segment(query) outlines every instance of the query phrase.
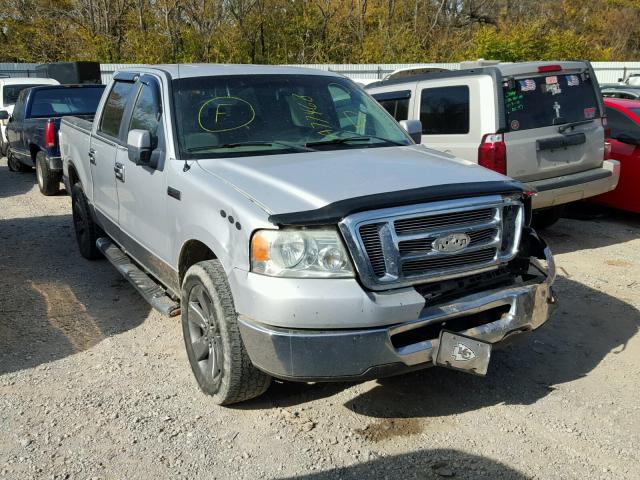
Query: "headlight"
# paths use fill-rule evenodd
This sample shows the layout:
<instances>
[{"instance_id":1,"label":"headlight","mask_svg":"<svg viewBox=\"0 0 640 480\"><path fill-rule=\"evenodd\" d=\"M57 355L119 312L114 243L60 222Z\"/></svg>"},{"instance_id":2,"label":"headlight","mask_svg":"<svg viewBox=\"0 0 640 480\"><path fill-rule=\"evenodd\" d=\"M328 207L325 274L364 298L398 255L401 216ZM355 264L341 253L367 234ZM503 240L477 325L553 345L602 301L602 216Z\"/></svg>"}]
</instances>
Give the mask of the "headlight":
<instances>
[{"instance_id":1,"label":"headlight","mask_svg":"<svg viewBox=\"0 0 640 480\"><path fill-rule=\"evenodd\" d=\"M251 268L253 272L271 276L286 277L346 278L354 276L352 265L346 250L336 230L328 229L315 229L311 230L260 230L254 233L251 242Z\"/></svg>"}]
</instances>

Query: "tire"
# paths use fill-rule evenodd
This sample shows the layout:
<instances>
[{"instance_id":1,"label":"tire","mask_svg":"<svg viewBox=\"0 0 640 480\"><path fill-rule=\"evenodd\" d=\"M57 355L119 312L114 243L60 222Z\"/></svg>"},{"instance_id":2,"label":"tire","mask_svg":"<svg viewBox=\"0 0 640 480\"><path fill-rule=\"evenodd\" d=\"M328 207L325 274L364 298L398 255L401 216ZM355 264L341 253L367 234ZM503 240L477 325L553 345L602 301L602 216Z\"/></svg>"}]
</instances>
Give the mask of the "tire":
<instances>
[{"instance_id":1,"label":"tire","mask_svg":"<svg viewBox=\"0 0 640 480\"><path fill-rule=\"evenodd\" d=\"M557 206L533 212L532 225L535 229L543 230L548 228L555 224L562 216L564 212L564 206Z\"/></svg>"},{"instance_id":2,"label":"tire","mask_svg":"<svg viewBox=\"0 0 640 480\"><path fill-rule=\"evenodd\" d=\"M8 166L9 170L13 172L18 172L25 173L31 171L31 167L27 166L22 163L14 156L9 147L7 147L7 154Z\"/></svg>"},{"instance_id":3,"label":"tire","mask_svg":"<svg viewBox=\"0 0 640 480\"><path fill-rule=\"evenodd\" d=\"M36 174L39 188L42 194L46 196L50 196L58 194L60 190L61 172L53 171L50 169L45 152L39 151L36 156Z\"/></svg>"},{"instance_id":4,"label":"tire","mask_svg":"<svg viewBox=\"0 0 640 480\"><path fill-rule=\"evenodd\" d=\"M182 327L186 350L191 368L200 388L205 393L212 396L217 405L227 405L244 401L259 396L267 390L271 382L271 377L256 368L251 362L240 335L232 294L223 268L218 260L210 260L194 264L186 273L182 287Z\"/></svg>"},{"instance_id":5,"label":"tire","mask_svg":"<svg viewBox=\"0 0 640 480\"><path fill-rule=\"evenodd\" d=\"M76 183L71 189L72 207L72 214L76 238L81 255L85 258L90 260L94 260L102 257L102 254L96 245L97 239L105 235L101 228L95 223L91 215L87 200L80 183Z\"/></svg>"}]
</instances>

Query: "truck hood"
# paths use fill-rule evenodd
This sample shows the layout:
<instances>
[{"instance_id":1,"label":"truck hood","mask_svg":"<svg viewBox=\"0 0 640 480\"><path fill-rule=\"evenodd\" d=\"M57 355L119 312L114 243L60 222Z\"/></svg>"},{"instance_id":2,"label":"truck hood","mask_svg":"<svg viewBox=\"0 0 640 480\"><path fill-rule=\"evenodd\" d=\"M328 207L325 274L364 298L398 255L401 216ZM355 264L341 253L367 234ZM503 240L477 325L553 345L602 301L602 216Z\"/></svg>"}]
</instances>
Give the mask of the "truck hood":
<instances>
[{"instance_id":1,"label":"truck hood","mask_svg":"<svg viewBox=\"0 0 640 480\"><path fill-rule=\"evenodd\" d=\"M504 181L506 177L467 161L418 145L403 147L366 148L289 154L198 160L198 164L206 171L228 183L259 205L269 214L278 214L317 209L338 201L352 198L431 186L477 182Z\"/></svg>"}]
</instances>

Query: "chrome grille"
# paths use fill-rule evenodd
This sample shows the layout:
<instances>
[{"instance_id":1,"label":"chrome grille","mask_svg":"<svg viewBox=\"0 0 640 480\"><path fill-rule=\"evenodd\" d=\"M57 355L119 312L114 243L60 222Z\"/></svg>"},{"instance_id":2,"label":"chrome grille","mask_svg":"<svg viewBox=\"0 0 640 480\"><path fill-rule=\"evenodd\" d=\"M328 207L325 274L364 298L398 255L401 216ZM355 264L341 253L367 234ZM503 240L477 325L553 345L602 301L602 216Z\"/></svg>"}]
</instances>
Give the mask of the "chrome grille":
<instances>
[{"instance_id":1,"label":"chrome grille","mask_svg":"<svg viewBox=\"0 0 640 480\"><path fill-rule=\"evenodd\" d=\"M377 224L369 224L364 226L360 227L359 231L365 250L373 271L376 276L379 277L383 276L385 272L385 262Z\"/></svg>"},{"instance_id":2,"label":"chrome grille","mask_svg":"<svg viewBox=\"0 0 640 480\"><path fill-rule=\"evenodd\" d=\"M495 257L496 251L495 247L481 250L464 254L437 257L408 261L403 264L402 270L405 275L409 276L419 274L428 271L446 269L484 262L491 261Z\"/></svg>"},{"instance_id":3,"label":"chrome grille","mask_svg":"<svg viewBox=\"0 0 640 480\"><path fill-rule=\"evenodd\" d=\"M413 218L394 221L395 232L400 235L410 233L463 224L470 224L480 222L485 222L491 219L494 215L493 209L482 209L480 210L470 211Z\"/></svg>"},{"instance_id":4,"label":"chrome grille","mask_svg":"<svg viewBox=\"0 0 640 480\"><path fill-rule=\"evenodd\" d=\"M445 201L407 207L401 207L354 214L344 219L340 225L364 286L378 290L469 275L494 268L512 259L517 252L523 220L523 208L518 200L496 196ZM433 244L439 239L440 248L450 234L457 234L468 242L458 247L459 251L436 249Z\"/></svg>"}]
</instances>

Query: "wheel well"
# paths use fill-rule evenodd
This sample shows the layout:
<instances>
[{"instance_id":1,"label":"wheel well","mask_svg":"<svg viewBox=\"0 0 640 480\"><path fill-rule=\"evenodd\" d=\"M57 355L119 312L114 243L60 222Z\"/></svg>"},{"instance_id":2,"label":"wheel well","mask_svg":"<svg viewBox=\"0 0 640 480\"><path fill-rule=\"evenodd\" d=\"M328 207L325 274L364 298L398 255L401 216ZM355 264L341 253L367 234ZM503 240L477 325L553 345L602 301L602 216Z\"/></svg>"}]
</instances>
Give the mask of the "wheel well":
<instances>
[{"instance_id":1,"label":"wheel well","mask_svg":"<svg viewBox=\"0 0 640 480\"><path fill-rule=\"evenodd\" d=\"M31 143L29 147L30 151L31 157L34 163L35 163L36 158L37 154L40 150L40 148L36 145L32 144Z\"/></svg>"},{"instance_id":2,"label":"wheel well","mask_svg":"<svg viewBox=\"0 0 640 480\"><path fill-rule=\"evenodd\" d=\"M69 183L70 187L74 187L72 186L79 182L79 177L77 172L74 166L70 162L68 169L68 173Z\"/></svg>"},{"instance_id":3,"label":"wheel well","mask_svg":"<svg viewBox=\"0 0 640 480\"><path fill-rule=\"evenodd\" d=\"M184 245L181 251L178 265L180 286L181 285L185 274L191 266L199 262L207 260L216 259L217 257L209 247L203 243L197 240L189 240Z\"/></svg>"}]
</instances>

